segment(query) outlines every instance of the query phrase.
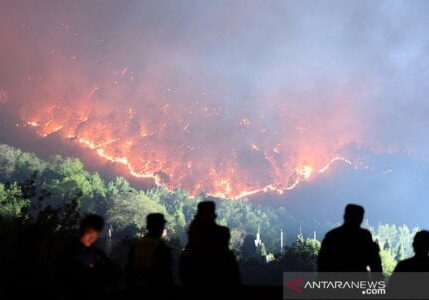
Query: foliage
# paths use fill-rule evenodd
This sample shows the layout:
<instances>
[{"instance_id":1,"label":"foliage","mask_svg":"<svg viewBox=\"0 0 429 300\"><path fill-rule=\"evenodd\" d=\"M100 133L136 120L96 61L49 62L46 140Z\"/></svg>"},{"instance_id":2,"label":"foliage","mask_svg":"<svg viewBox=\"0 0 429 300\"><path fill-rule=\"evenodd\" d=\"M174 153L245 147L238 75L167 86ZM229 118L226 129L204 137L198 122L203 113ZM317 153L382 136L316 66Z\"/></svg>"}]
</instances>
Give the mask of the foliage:
<instances>
[{"instance_id":1,"label":"foliage","mask_svg":"<svg viewBox=\"0 0 429 300\"><path fill-rule=\"evenodd\" d=\"M305 239L302 235L298 235L295 242L291 245L285 248L285 252L280 260L283 267L285 271L294 272L309 272L316 271L317 267L317 258L319 250L320 250L321 244L318 240L307 238Z\"/></svg>"},{"instance_id":2,"label":"foliage","mask_svg":"<svg viewBox=\"0 0 429 300\"><path fill-rule=\"evenodd\" d=\"M243 229L235 228L231 230L230 248L234 251L234 252L239 253L244 241L245 235L246 237L246 233Z\"/></svg>"},{"instance_id":3,"label":"foliage","mask_svg":"<svg viewBox=\"0 0 429 300\"><path fill-rule=\"evenodd\" d=\"M163 213L166 217L167 220L171 221L172 217L167 212L164 206L149 197L146 193L140 191L138 192L130 192L118 195L112 199L111 205L107 211L107 219L108 223L114 224L114 228L121 230L131 224L135 225L140 229L144 228L147 214L156 212Z\"/></svg>"},{"instance_id":4,"label":"foliage","mask_svg":"<svg viewBox=\"0 0 429 300\"><path fill-rule=\"evenodd\" d=\"M418 227L410 229L405 225L399 226L392 224L380 224L376 227L368 227L372 233L374 238L378 241L380 248L385 250L389 252L389 254L397 260L402 260L409 257L413 256L414 253L412 247L412 243L415 233L419 231Z\"/></svg>"},{"instance_id":5,"label":"foliage","mask_svg":"<svg viewBox=\"0 0 429 300\"><path fill-rule=\"evenodd\" d=\"M78 201L79 195L60 206L42 205L43 201L51 194L38 190L31 179L25 182L1 185L0 230L0 267L5 277L0 279L19 299L19 294L30 291L35 294L50 292L54 292L52 285L56 278L56 270L57 260L62 250L76 235L79 221ZM37 199L32 203L30 199Z\"/></svg>"},{"instance_id":6,"label":"foliage","mask_svg":"<svg viewBox=\"0 0 429 300\"><path fill-rule=\"evenodd\" d=\"M383 273L388 276L390 276L394 270L397 264L397 262L394 257L389 250L385 249L381 249L380 254L380 255L382 262Z\"/></svg>"},{"instance_id":7,"label":"foliage","mask_svg":"<svg viewBox=\"0 0 429 300\"><path fill-rule=\"evenodd\" d=\"M9 184L8 185L0 184L0 216L3 218L17 218L22 216L22 210L26 207L30 205L30 201L22 197L22 193L21 189L17 183Z\"/></svg>"},{"instance_id":8,"label":"foliage","mask_svg":"<svg viewBox=\"0 0 429 300\"><path fill-rule=\"evenodd\" d=\"M0 200L20 191L17 187L13 188L15 182L22 182L30 178L34 181L35 191L24 201L37 202L36 195L48 190L49 196L44 199L43 206L59 207L65 203L69 203L72 199L76 199L80 213L97 213L106 217L109 224L116 230L132 227L140 230L145 228L145 216L151 212L160 212L165 214L168 221L168 230L178 236L182 242L185 242L187 224L191 222L196 210L197 202L206 199L212 199L203 195L192 197L182 189L169 190L160 187L147 191L135 190L124 177L119 177L111 181L104 181L98 173L89 173L78 159L55 156L48 160L42 160L33 154L5 145L0 145L0 183L10 182L11 188L6 190L0 186ZM263 229L264 242L268 252L278 248L279 228L277 224L280 220L292 220L282 208L275 211L269 208L257 206L245 200L223 201L213 198L217 203L218 222L231 228L247 233L255 234L258 226ZM9 206L2 208L5 214L7 210L16 214L25 203L9 202ZM234 248L239 248L238 236L233 236ZM36 171L37 175L32 178Z\"/></svg>"}]
</instances>

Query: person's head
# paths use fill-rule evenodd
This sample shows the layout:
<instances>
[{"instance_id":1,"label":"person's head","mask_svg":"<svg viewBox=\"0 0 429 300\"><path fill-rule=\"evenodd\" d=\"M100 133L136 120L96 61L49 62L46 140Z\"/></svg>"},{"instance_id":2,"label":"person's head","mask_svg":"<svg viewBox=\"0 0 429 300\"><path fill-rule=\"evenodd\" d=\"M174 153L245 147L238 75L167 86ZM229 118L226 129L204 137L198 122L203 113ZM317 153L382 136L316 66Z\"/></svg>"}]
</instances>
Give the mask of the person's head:
<instances>
[{"instance_id":1,"label":"person's head","mask_svg":"<svg viewBox=\"0 0 429 300\"><path fill-rule=\"evenodd\" d=\"M414 252L418 255L426 255L427 257L429 250L429 231L423 230L418 232L417 232L414 238L413 244Z\"/></svg>"},{"instance_id":2,"label":"person's head","mask_svg":"<svg viewBox=\"0 0 429 300\"><path fill-rule=\"evenodd\" d=\"M348 204L345 209L344 218L344 222L345 224L359 227L361 224L363 220L364 214L364 209L362 206L354 204Z\"/></svg>"},{"instance_id":3,"label":"person's head","mask_svg":"<svg viewBox=\"0 0 429 300\"><path fill-rule=\"evenodd\" d=\"M101 232L103 229L104 225L104 221L102 217L98 215L94 214L88 214L82 221L80 225L80 235L79 239L82 244L87 247L88 247L92 246L99 237Z\"/></svg>"},{"instance_id":4,"label":"person's head","mask_svg":"<svg viewBox=\"0 0 429 300\"><path fill-rule=\"evenodd\" d=\"M146 227L150 235L156 237L161 237L165 227L166 221L163 214L159 213L152 213L147 215L146 220Z\"/></svg>"},{"instance_id":5,"label":"person's head","mask_svg":"<svg viewBox=\"0 0 429 300\"><path fill-rule=\"evenodd\" d=\"M215 212L216 208L215 202L211 201L203 201L198 203L196 217L202 219L215 220L217 216Z\"/></svg>"}]
</instances>

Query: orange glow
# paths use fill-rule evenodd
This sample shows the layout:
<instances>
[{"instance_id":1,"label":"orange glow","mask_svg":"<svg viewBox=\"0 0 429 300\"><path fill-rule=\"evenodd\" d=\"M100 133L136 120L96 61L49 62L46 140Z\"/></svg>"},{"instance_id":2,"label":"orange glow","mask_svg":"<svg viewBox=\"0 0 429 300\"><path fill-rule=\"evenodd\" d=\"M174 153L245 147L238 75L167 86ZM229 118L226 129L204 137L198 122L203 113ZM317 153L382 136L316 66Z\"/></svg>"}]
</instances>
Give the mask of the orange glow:
<instances>
[{"instance_id":1,"label":"orange glow","mask_svg":"<svg viewBox=\"0 0 429 300\"><path fill-rule=\"evenodd\" d=\"M234 169L230 170L231 178L218 178L218 172L214 167L208 172L209 178L213 178L214 181L212 185L213 190L207 192L207 194L217 197L226 198L242 198L263 192L274 192L282 195L286 191L294 189L302 182L307 181L318 174L326 172L332 164L339 161L352 166L352 162L341 156L335 156L324 165L317 169L307 164L299 165L295 168L295 178L291 183L287 184L278 183L274 184L269 184L252 189L247 188L242 184L238 182L234 184ZM68 134L68 138L92 150L99 156L108 161L124 165L132 176L139 178L152 178L155 184L165 186L166 183L154 169L151 169L151 164L148 162L142 164L138 170L126 156L116 156L109 154L109 146L121 141L116 138L112 138L101 143L97 143L85 138L80 138ZM205 186L203 182L199 182L192 188L187 190L194 195L202 191L202 188ZM186 169L192 172L194 162L189 160L186 164ZM127 141L122 146L124 149L132 147L133 141ZM175 186L168 183L170 181L176 182L173 177L167 180L167 187L174 188ZM33 127L39 127L40 125L33 121L26 123ZM254 143L250 146L254 150L259 151L261 150ZM180 173L176 173L182 178L186 178L186 174ZM42 136L46 136L51 133L45 134L38 132ZM57 131L63 129L60 125Z\"/></svg>"},{"instance_id":2,"label":"orange glow","mask_svg":"<svg viewBox=\"0 0 429 300\"><path fill-rule=\"evenodd\" d=\"M33 121L29 121L28 123L27 121L27 125L34 127L36 127L40 125L38 123Z\"/></svg>"},{"instance_id":3,"label":"orange glow","mask_svg":"<svg viewBox=\"0 0 429 300\"><path fill-rule=\"evenodd\" d=\"M311 151L303 147L302 151L308 157L302 161L312 161L314 166L307 164L297 164L292 173L287 167L288 161L279 166L274 157L281 155L282 145L278 144L269 152L265 151L255 144L250 144L253 151L264 153L264 158L271 163L276 176L272 183L262 184L257 182L252 186L245 182L241 182L239 176L241 170L236 170L233 166L235 161L223 162L217 167L211 167L207 173L200 181L195 181L192 175L196 167L201 167L201 163L192 159L186 161L174 160L174 156L169 159L162 151L149 153L147 152L135 153L134 145L138 143L137 138L130 136L126 138L119 136L115 137L109 126L105 127L102 122L94 124L86 130L84 125L82 131L65 130L65 125L50 120L44 123L39 121L28 121L27 125L36 128L39 135L45 137L55 132L66 133L65 137L77 143L94 151L96 155L108 161L124 165L131 175L138 178L152 178L155 184L164 186L168 188L184 187L193 195L203 192L216 197L229 198L244 198L262 192L272 192L280 194L295 188L302 182L310 180L318 174L326 172L334 162L341 161L352 166L352 162L341 156L334 156L324 164L320 164L321 159L310 155ZM141 137L151 138L156 132L149 134L145 131L140 133ZM127 113L130 119L135 114L130 107ZM168 106L163 105L162 111L168 110ZM190 145L188 151L194 150ZM81 120L82 125L87 120ZM160 130L167 125L163 124ZM185 125L185 131L189 125Z\"/></svg>"},{"instance_id":4,"label":"orange glow","mask_svg":"<svg viewBox=\"0 0 429 300\"><path fill-rule=\"evenodd\" d=\"M310 177L313 171L313 169L312 167L307 165L302 165L304 166L298 166L296 169L297 174L305 180L308 180Z\"/></svg>"},{"instance_id":5,"label":"orange glow","mask_svg":"<svg viewBox=\"0 0 429 300\"><path fill-rule=\"evenodd\" d=\"M228 103L205 100L208 94L195 95L195 87L189 87L190 92L174 94L175 90L159 84L165 79L158 78L137 82L136 76L131 82L130 76L134 71L129 66L120 66L106 81L93 83L77 68L69 66L68 70L76 83L74 89L68 89L69 85L61 81L62 76L54 76L43 84L47 95L28 105L20 116L25 126L33 128L37 135L44 137L54 134L86 148L104 160L124 166L123 170L136 178L149 179L169 189L181 187L193 195L201 193L227 198L242 198L262 192L283 193L296 188L300 183L313 180L326 171L336 161L353 164L347 159L337 154L343 146L353 142L359 144L364 126L357 126L353 102L343 100L347 93L330 98L322 106L310 109L305 105L298 105L303 98L308 101L313 95L292 95L293 99L288 104L282 95L265 95L264 109L253 111L228 110Z\"/></svg>"},{"instance_id":6,"label":"orange glow","mask_svg":"<svg viewBox=\"0 0 429 300\"><path fill-rule=\"evenodd\" d=\"M46 22L38 17L40 13L27 14L19 5L9 13L3 23L7 25L0 35L3 56L12 58L2 68L7 80L0 85L0 109L18 118L19 128L25 127L41 138L62 139L86 150L94 157L120 166L118 173L151 180L169 189L182 188L193 195L201 193L230 198L242 198L262 192L285 193L326 173L335 162L352 164L349 157L342 157L350 145L363 146L374 151L374 122L368 122L369 101L380 92L371 71L352 72L346 76L341 72L334 74L316 66L311 59L301 65L299 52L287 50L287 55L281 58L276 51L263 51L256 61L252 55L229 50L241 45L248 51L250 40L240 40L241 30L237 27L237 41L229 42L220 33L219 45L207 37L193 45L193 31L186 30L169 26L145 27L148 20L139 18L125 31L113 29L119 24L103 17L92 28L94 5L84 13L75 15L75 1L67 1L66 9L58 11L61 5L41 5L42 1L30 1L38 4L37 11L53 17ZM226 47L227 51L211 51L213 46ZM101 17L105 8L100 0Z\"/></svg>"},{"instance_id":7,"label":"orange glow","mask_svg":"<svg viewBox=\"0 0 429 300\"><path fill-rule=\"evenodd\" d=\"M327 164L318 171L319 173L323 173L328 170L331 165L335 162L337 161L341 161L349 165L352 165L352 162L343 157L339 156L335 156L337 157L332 158Z\"/></svg>"}]
</instances>

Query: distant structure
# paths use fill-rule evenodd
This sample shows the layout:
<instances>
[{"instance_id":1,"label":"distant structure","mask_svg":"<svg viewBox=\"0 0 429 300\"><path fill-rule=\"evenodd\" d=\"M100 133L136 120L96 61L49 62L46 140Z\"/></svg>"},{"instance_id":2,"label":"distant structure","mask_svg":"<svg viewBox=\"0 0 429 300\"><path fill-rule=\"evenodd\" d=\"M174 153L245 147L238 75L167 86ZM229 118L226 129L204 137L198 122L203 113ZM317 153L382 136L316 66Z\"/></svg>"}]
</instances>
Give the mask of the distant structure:
<instances>
[{"instance_id":1,"label":"distant structure","mask_svg":"<svg viewBox=\"0 0 429 300\"><path fill-rule=\"evenodd\" d=\"M257 255L258 255L263 258L266 263L267 263L273 260L274 258L275 257L271 254L267 253L265 246L261 238L260 230L260 226L258 224L258 229L255 240L254 241L255 247L257 251Z\"/></svg>"},{"instance_id":2,"label":"distant structure","mask_svg":"<svg viewBox=\"0 0 429 300\"><path fill-rule=\"evenodd\" d=\"M107 236L105 250L106 254L109 255L111 254L112 246L112 226L110 225L107 231Z\"/></svg>"},{"instance_id":3,"label":"distant structure","mask_svg":"<svg viewBox=\"0 0 429 300\"><path fill-rule=\"evenodd\" d=\"M258 228L255 241L254 240L255 244L255 245L257 248L262 247L263 244L261 239L260 236L260 227L258 224Z\"/></svg>"},{"instance_id":4,"label":"distant structure","mask_svg":"<svg viewBox=\"0 0 429 300\"><path fill-rule=\"evenodd\" d=\"M283 229L281 229L280 236L280 253L283 253L284 249L284 236Z\"/></svg>"},{"instance_id":5,"label":"distant structure","mask_svg":"<svg viewBox=\"0 0 429 300\"><path fill-rule=\"evenodd\" d=\"M300 226L299 230L299 234L297 236L297 240L301 241L302 242L306 241L305 240L305 239L302 232L302 227Z\"/></svg>"}]
</instances>

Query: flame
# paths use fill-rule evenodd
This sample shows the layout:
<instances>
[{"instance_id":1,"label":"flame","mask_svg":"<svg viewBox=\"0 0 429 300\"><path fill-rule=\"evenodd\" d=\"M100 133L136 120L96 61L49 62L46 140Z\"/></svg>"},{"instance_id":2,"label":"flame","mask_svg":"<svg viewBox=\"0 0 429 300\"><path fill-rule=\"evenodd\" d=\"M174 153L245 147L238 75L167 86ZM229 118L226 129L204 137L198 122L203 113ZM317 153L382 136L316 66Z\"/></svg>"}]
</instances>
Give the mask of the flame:
<instances>
[{"instance_id":1,"label":"flame","mask_svg":"<svg viewBox=\"0 0 429 300\"><path fill-rule=\"evenodd\" d=\"M233 183L231 179L227 178L223 178L215 179L214 183L215 191L206 193L209 195L222 198L244 198L259 193L272 192L282 194L286 191L292 190L297 187L300 183L308 181L316 174L324 173L331 167L333 163L340 161L349 165L354 165L351 161L341 156L335 156L319 169L316 172L313 166L305 164L298 165L295 169L295 179L289 184L268 184L259 188L253 189L243 189L237 192L233 187ZM124 156L116 156L108 154L108 146L118 141L116 137L101 143L97 143L85 138L80 138L74 135L69 135L66 137L94 151L100 157L113 163L118 163L124 165L132 176L139 178L148 178L153 179L156 185L165 185L165 181L160 174L156 174L156 172L150 171L144 172L135 168L128 158ZM45 133L38 132L43 138L54 132L61 130L64 126L58 126L56 130ZM201 191L202 184L197 184L190 192L195 194ZM33 121L28 121L27 124L32 127L40 127L40 123ZM192 170L193 165L193 161L187 161L187 169ZM131 147L133 143L131 140L124 143L124 147ZM217 172L213 167L208 174L216 176ZM251 144L251 148L256 151L261 151L255 144ZM233 168L230 173L234 173Z\"/></svg>"},{"instance_id":2,"label":"flame","mask_svg":"<svg viewBox=\"0 0 429 300\"><path fill-rule=\"evenodd\" d=\"M137 178L153 179L154 183L172 189L179 187L194 195L204 193L225 198L242 198L262 192L285 193L327 171L334 162L339 161L352 165L351 161L338 155L340 147L352 142L360 143L360 126L342 126L354 120L354 108L347 105L354 102L343 101L343 95L330 98L323 107L309 110L307 105L295 105L300 102L295 99L286 104L280 96L266 94L263 109L257 110L229 108L230 102L209 98L210 92L201 92L197 97L193 86L190 92L181 94L172 88L161 86L159 82L165 82L163 78L139 82L138 75L131 66L122 66L111 73L107 72L102 81L84 80L85 74L70 66L70 68L54 68L59 75L65 69L75 72L69 76L76 80L76 84L63 83L60 78L68 76L54 76L42 85L48 94L26 105L20 114L24 125L33 128L41 138L53 134L78 144L107 161L123 165L127 173ZM298 100L309 95L297 95Z\"/></svg>"},{"instance_id":3,"label":"flame","mask_svg":"<svg viewBox=\"0 0 429 300\"><path fill-rule=\"evenodd\" d=\"M163 166L169 166L168 161L144 161L134 158L130 159L128 156L115 154L113 152L124 153L133 148L135 141L131 136L128 140L124 140L118 137L102 138L96 135L99 128L96 125L92 136L91 130L76 134L70 134L66 135L67 138L91 150L100 157L110 162L124 165L131 175L138 178L148 178L153 179L155 184L165 186L169 188L180 186L179 182L185 182L189 177L184 171L180 172L174 172L175 166L170 167L171 172L177 176L176 178L171 176L167 168L164 170ZM232 167L229 171L229 177L221 177L217 168L211 168L208 173L209 178L213 178L213 183L209 186L213 189L205 192L209 195L224 198L242 198L263 192L271 192L282 194L286 191L292 190L302 183L310 180L318 174L326 172L334 162L340 161L349 165L353 165L351 161L341 156L335 156L319 168L308 164L298 164L294 169L294 173L287 176L282 175L289 183L279 182L271 183L254 188L246 188L246 185L235 180L235 176L236 170ZM41 136L45 137L55 132L60 132L64 130L64 124L60 125L51 120L44 123L37 121L30 121L26 122L27 125L38 129L37 133ZM193 186L188 186L188 191L194 195L204 190L204 184L198 183ZM275 164L271 157L256 144L251 144L250 148L254 151L260 152L264 152L265 158ZM186 169L192 173L194 166L197 162L190 160L186 162ZM279 143L271 150L278 156L281 152L281 146ZM156 133L141 132L141 135L151 137ZM131 108L128 111L130 118L135 114ZM280 177L284 171L280 167L277 171ZM163 111L168 109L168 104L162 107ZM193 150L189 145L188 150ZM103 131L99 133L103 137ZM136 161L141 163L137 166ZM78 137L84 135L89 137ZM96 124L102 127L101 123ZM189 126L188 122L185 127Z\"/></svg>"},{"instance_id":4,"label":"flame","mask_svg":"<svg viewBox=\"0 0 429 300\"><path fill-rule=\"evenodd\" d=\"M41 138L53 135L75 143L106 161L124 166L124 171L136 177L153 179L155 183L170 189L180 187L192 194L205 193L222 197L241 198L261 192L284 193L326 172L335 161L352 164L348 159L338 156L344 146L352 143L369 147L367 136L372 122L367 122L367 108L361 100L372 92L373 81L358 77L354 80L338 81L338 74L329 74L325 77L292 76L298 69L273 72L273 78L262 78L268 65L264 64L259 76L237 76L247 71L254 61L246 62L246 68L237 68L235 63L221 68L215 67L220 56L207 63L204 51L196 51L191 40L178 33L179 40L171 40L179 49L171 50L170 42L160 32L147 29L131 31L116 40L117 30L110 30L115 22L99 23L106 25L107 35L94 35L95 31L86 28L94 16L81 13L77 23L67 16L73 9L58 12L56 8L42 5L36 9L46 15L46 9L51 9L53 24L60 20L60 27L47 31L42 39L34 35L33 24L42 31L51 27L39 26L39 13L21 15L18 8L6 20L6 29L0 35L3 57L12 57L2 70L6 81L0 85L0 105L19 117L20 124L33 129ZM105 41L111 33L112 43ZM256 74L260 64L254 66ZM363 97L359 91L366 91Z\"/></svg>"},{"instance_id":5,"label":"flame","mask_svg":"<svg viewBox=\"0 0 429 300\"><path fill-rule=\"evenodd\" d=\"M224 82L215 80L200 89L200 80L187 86L187 77L169 67L165 70L158 70L150 63L144 72L125 61L118 60L118 65L106 64L101 60L93 65L79 55L72 62L59 54L59 48L53 53L49 47L49 67L42 71L44 80L20 83L26 90L22 95L14 91L19 99L24 99L18 113L24 125L31 128L41 137L55 136L69 140L89 150L104 160L124 166L124 170L133 177L152 179L154 183L170 189L180 187L195 195L203 193L225 198L242 198L262 192L285 193L327 171L334 162L339 161L352 164L348 159L338 156L342 147L350 143L362 144L363 135L366 131L359 119L351 91L341 88L322 96L319 88L309 91L275 89L248 101L233 90L225 90ZM1 92L2 101L9 105L9 90L7 98ZM229 95L239 95L236 101ZM313 99L320 98L315 101L317 105L310 104Z\"/></svg>"},{"instance_id":6,"label":"flame","mask_svg":"<svg viewBox=\"0 0 429 300\"><path fill-rule=\"evenodd\" d=\"M305 180L308 180L310 177L313 171L313 167L312 167L308 165L304 165L302 166L298 166L296 169L297 174Z\"/></svg>"},{"instance_id":7,"label":"flame","mask_svg":"<svg viewBox=\"0 0 429 300\"><path fill-rule=\"evenodd\" d=\"M34 121L31 121L27 122L27 125L34 127L38 127L40 125L36 122Z\"/></svg>"},{"instance_id":8,"label":"flame","mask_svg":"<svg viewBox=\"0 0 429 300\"><path fill-rule=\"evenodd\" d=\"M340 156L335 156L337 157L332 158L327 164L318 171L319 173L323 173L328 170L333 163L339 161L341 161L349 165L353 165L353 163L349 160L345 158Z\"/></svg>"}]
</instances>

